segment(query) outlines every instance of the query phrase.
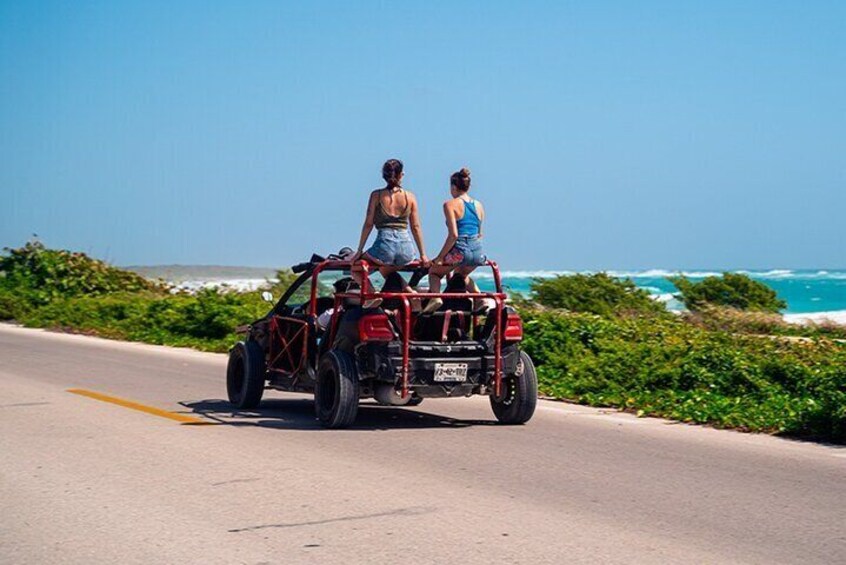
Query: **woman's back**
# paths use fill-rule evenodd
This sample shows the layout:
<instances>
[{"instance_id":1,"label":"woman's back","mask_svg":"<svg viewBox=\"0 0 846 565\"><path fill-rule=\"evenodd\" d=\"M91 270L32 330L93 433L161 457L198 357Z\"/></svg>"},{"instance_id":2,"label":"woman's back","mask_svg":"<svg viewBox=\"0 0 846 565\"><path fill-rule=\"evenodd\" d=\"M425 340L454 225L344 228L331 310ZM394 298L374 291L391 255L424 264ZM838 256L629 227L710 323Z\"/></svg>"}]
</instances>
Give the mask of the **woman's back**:
<instances>
[{"instance_id":1,"label":"woman's back","mask_svg":"<svg viewBox=\"0 0 846 565\"><path fill-rule=\"evenodd\" d=\"M460 237L474 237L480 235L483 213L481 203L471 198L465 199L460 197L455 200L461 201L458 207L463 208L463 214L456 220L457 226L457 235Z\"/></svg>"},{"instance_id":2,"label":"woman's back","mask_svg":"<svg viewBox=\"0 0 846 565\"><path fill-rule=\"evenodd\" d=\"M375 191L377 202L375 207L373 220L374 224L377 229L407 229L408 227L411 210L409 193L402 189L394 191L386 189L380 189Z\"/></svg>"}]
</instances>

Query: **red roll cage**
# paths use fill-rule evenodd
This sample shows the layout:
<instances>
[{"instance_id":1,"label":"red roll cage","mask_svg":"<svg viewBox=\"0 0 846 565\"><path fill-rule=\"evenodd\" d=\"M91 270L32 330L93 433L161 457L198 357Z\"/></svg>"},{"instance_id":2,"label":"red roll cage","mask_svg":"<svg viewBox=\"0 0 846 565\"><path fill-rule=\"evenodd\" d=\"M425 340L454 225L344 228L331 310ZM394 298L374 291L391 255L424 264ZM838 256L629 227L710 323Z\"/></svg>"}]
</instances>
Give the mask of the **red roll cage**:
<instances>
[{"instance_id":1,"label":"red roll cage","mask_svg":"<svg viewBox=\"0 0 846 565\"><path fill-rule=\"evenodd\" d=\"M403 324L402 341L403 361L401 377L401 394L403 399L408 396L408 380L412 318L413 314L410 299L415 298L468 298L468 293L430 292L421 293L403 292L382 292L374 290L369 280L370 264L365 260L354 261L326 260L314 266L311 276L312 280L309 312L315 312L317 307L318 275L325 270L351 270L357 265L361 268L363 284L360 292L352 292L334 293L334 310L330 326L334 335L337 319L343 304L342 300L346 298L360 299L362 302L376 298L401 300L403 307ZM492 269L495 291L472 293L474 298L491 298L495 304L495 325L494 356L495 360L494 375L494 394L500 395L502 376L502 316L507 295L502 291L500 272L496 262L487 260L486 265ZM416 261L397 269L401 271L408 272L421 268L421 263ZM477 316L474 312L472 326L476 326Z\"/></svg>"}]
</instances>

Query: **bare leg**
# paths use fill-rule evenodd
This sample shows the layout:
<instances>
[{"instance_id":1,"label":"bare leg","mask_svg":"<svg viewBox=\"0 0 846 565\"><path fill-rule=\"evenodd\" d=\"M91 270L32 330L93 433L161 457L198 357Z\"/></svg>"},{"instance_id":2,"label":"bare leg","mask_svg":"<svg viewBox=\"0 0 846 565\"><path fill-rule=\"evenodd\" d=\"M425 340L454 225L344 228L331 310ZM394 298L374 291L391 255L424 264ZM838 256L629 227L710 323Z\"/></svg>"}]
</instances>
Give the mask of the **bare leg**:
<instances>
[{"instance_id":1,"label":"bare leg","mask_svg":"<svg viewBox=\"0 0 846 565\"><path fill-rule=\"evenodd\" d=\"M429 292L436 293L440 292L440 285L442 277L449 274L454 268L454 266L444 265L430 267L429 280ZM431 313L435 311L443 304L443 300L439 298L432 298L427 306L424 310L425 313Z\"/></svg>"},{"instance_id":2,"label":"bare leg","mask_svg":"<svg viewBox=\"0 0 846 565\"><path fill-rule=\"evenodd\" d=\"M429 292L435 293L440 292L440 283L442 278L454 270L454 266L446 265L438 265L430 268L429 275Z\"/></svg>"},{"instance_id":3,"label":"bare leg","mask_svg":"<svg viewBox=\"0 0 846 565\"><path fill-rule=\"evenodd\" d=\"M360 265L357 263L351 267L351 276L356 283L358 283L361 289L360 292L364 292L364 275L363 270ZM361 258L371 264L379 267L380 272L387 267L382 266L379 261L376 260L368 254L364 253ZM365 308L373 308L381 304L382 299L376 299L368 300L361 305ZM372 289L372 283L367 276L367 286Z\"/></svg>"},{"instance_id":4,"label":"bare leg","mask_svg":"<svg viewBox=\"0 0 846 565\"><path fill-rule=\"evenodd\" d=\"M469 275L474 271L476 267L459 267L457 270L458 273L465 277L468 291L472 293L477 293L481 292L477 284ZM478 298L473 299L473 306L474 310L477 310L485 304L486 299Z\"/></svg>"},{"instance_id":5,"label":"bare leg","mask_svg":"<svg viewBox=\"0 0 846 565\"><path fill-rule=\"evenodd\" d=\"M381 275L386 279L391 274L399 271L401 267L393 266L383 266L379 268L379 270ZM421 299L417 298L412 298L410 301L413 311L418 312L422 309ZM411 287L405 284L404 287L403 292L416 293L416 290Z\"/></svg>"}]
</instances>

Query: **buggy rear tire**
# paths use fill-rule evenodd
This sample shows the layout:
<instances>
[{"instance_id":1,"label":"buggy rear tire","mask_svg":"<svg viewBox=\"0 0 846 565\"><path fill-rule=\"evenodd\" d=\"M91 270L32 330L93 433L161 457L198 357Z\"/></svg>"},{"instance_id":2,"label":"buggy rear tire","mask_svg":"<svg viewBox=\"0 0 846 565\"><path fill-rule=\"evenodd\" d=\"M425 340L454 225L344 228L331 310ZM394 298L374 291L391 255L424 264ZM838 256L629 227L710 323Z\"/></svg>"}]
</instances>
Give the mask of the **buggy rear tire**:
<instances>
[{"instance_id":1,"label":"buggy rear tire","mask_svg":"<svg viewBox=\"0 0 846 565\"><path fill-rule=\"evenodd\" d=\"M250 340L238 342L230 351L227 372L227 390L229 401L239 409L248 409L258 407L264 391L266 368L266 363L263 350L257 342Z\"/></svg>"},{"instance_id":2,"label":"buggy rear tire","mask_svg":"<svg viewBox=\"0 0 846 565\"><path fill-rule=\"evenodd\" d=\"M514 374L503 375L501 386L501 393L499 397L492 393L490 397L490 403L495 416L500 424L515 425L524 424L530 420L536 408L538 387L536 371L532 360L529 355L521 350L517 368Z\"/></svg>"},{"instance_id":3,"label":"buggy rear tire","mask_svg":"<svg viewBox=\"0 0 846 565\"><path fill-rule=\"evenodd\" d=\"M328 428L345 428L353 424L357 415L359 400L359 387L357 371L353 357L349 353L335 349L328 352L321 358L318 369L318 376L315 389L315 412L322 425Z\"/></svg>"}]
</instances>

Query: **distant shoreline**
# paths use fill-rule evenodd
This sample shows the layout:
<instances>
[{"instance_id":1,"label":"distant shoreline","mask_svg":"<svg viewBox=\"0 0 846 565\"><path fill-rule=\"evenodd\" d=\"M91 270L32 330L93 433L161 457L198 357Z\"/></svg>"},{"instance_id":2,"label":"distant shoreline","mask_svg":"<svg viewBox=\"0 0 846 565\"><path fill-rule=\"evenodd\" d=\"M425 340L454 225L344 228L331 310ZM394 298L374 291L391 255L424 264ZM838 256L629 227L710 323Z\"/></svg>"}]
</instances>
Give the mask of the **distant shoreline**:
<instances>
[{"instance_id":1,"label":"distant shoreline","mask_svg":"<svg viewBox=\"0 0 846 565\"><path fill-rule=\"evenodd\" d=\"M800 294L786 296L789 305L805 293L803 307L797 308L784 314L785 321L798 324L833 322L846 325L846 309L841 308L842 299L833 301L817 299L807 285L814 284L836 285L835 290L837 297L846 293L846 271L815 269L796 271L784 269L772 269L764 271L738 270L784 291L785 282L792 285L787 289ZM122 267L148 278L165 280L179 288L191 292L210 287L225 287L237 291L256 290L275 278L277 269L270 267L250 267L219 265L146 265ZM683 307L673 299L674 288L663 279L675 273L665 270L650 269L642 271L606 271L612 276L629 277L639 286L648 290L659 300L667 304L669 310L678 311ZM572 273L568 271L502 271L503 283L510 293L527 293L533 277L541 278ZM682 271L687 277L696 278L719 274L715 271ZM491 274L480 271L477 275L480 286L486 287L492 284Z\"/></svg>"},{"instance_id":2,"label":"distant shoreline","mask_svg":"<svg viewBox=\"0 0 846 565\"><path fill-rule=\"evenodd\" d=\"M277 269L269 267L254 267L211 265L184 265L175 264L171 265L125 266L119 268L135 272L150 279L161 279L177 284L186 281L234 279L238 280L259 279L263 280L275 277Z\"/></svg>"}]
</instances>

